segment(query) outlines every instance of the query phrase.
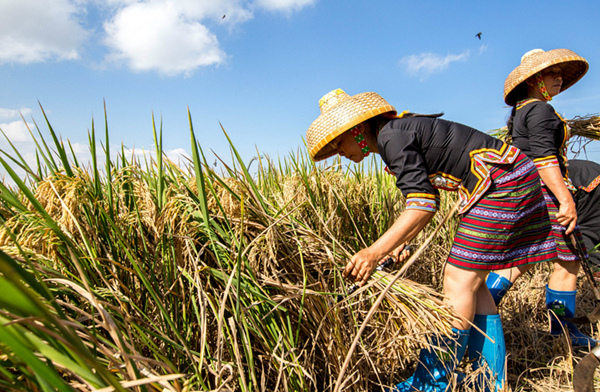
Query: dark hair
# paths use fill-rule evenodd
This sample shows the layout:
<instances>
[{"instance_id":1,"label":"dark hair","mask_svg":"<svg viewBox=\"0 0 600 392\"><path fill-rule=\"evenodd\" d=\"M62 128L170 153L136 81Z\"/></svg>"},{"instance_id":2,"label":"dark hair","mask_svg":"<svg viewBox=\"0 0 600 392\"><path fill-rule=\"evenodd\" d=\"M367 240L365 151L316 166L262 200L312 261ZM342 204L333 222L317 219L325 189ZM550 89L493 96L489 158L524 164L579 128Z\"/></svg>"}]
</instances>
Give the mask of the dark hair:
<instances>
[{"instance_id":1,"label":"dark hair","mask_svg":"<svg viewBox=\"0 0 600 392\"><path fill-rule=\"evenodd\" d=\"M508 134L507 134L509 139L508 142L511 142L514 119L516 112L516 108L517 102L527 98L528 94L528 86L526 82L522 82L522 83L515 87L511 93L511 98L514 98L515 105L512 106L511 113L507 121Z\"/></svg>"}]
</instances>

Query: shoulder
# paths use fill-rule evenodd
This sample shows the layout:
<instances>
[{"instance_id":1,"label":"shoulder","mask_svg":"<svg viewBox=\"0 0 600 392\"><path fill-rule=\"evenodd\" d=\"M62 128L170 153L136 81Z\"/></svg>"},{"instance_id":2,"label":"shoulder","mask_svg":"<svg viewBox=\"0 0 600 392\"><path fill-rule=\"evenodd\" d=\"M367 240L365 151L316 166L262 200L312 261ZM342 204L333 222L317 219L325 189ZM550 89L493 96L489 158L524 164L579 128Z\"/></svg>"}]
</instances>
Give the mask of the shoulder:
<instances>
[{"instance_id":1,"label":"shoulder","mask_svg":"<svg viewBox=\"0 0 600 392\"><path fill-rule=\"evenodd\" d=\"M396 118L387 123L391 128L400 129L410 128L424 124L431 124L437 118L424 116L415 115L415 116Z\"/></svg>"},{"instance_id":2,"label":"shoulder","mask_svg":"<svg viewBox=\"0 0 600 392\"><path fill-rule=\"evenodd\" d=\"M531 109L531 113L538 114L546 116L549 116L558 117L558 116L553 106L546 102L537 101L532 105Z\"/></svg>"},{"instance_id":3,"label":"shoulder","mask_svg":"<svg viewBox=\"0 0 600 392\"><path fill-rule=\"evenodd\" d=\"M545 122L549 121L558 123L562 122L560 117L552 106L548 103L539 101L535 101L525 106L520 110L517 109L517 113L521 111L523 116L527 119L527 123L535 123L544 121Z\"/></svg>"},{"instance_id":4,"label":"shoulder","mask_svg":"<svg viewBox=\"0 0 600 392\"><path fill-rule=\"evenodd\" d=\"M417 133L425 127L426 127L426 123L430 123L432 119L420 117L409 117L407 118L396 118L389 121L380 131L378 135L378 139L389 139L402 137L406 137L411 134Z\"/></svg>"}]
</instances>

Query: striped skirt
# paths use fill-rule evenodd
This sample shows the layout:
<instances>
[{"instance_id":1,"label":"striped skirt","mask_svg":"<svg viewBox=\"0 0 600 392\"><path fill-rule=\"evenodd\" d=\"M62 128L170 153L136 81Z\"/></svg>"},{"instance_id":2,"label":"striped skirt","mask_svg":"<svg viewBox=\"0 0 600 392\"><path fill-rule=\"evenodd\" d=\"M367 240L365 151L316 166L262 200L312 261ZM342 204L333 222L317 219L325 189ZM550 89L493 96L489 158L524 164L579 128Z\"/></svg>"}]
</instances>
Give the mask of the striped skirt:
<instances>
[{"instance_id":1,"label":"striped skirt","mask_svg":"<svg viewBox=\"0 0 600 392\"><path fill-rule=\"evenodd\" d=\"M556 216L559 210L559 203L554 194L545 186L541 186L552 226L552 232L556 245L557 252L559 260L570 261L574 261L578 260L576 251L569 238L566 234L566 228L558 223ZM580 230L577 224L573 232L573 233L577 238L582 247L587 260L588 256Z\"/></svg>"},{"instance_id":2,"label":"striped skirt","mask_svg":"<svg viewBox=\"0 0 600 392\"><path fill-rule=\"evenodd\" d=\"M521 153L513 165L489 165L493 184L478 202L462 216L447 262L461 268L481 270L495 270L552 260L557 257L556 246L539 176L534 163Z\"/></svg>"}]
</instances>

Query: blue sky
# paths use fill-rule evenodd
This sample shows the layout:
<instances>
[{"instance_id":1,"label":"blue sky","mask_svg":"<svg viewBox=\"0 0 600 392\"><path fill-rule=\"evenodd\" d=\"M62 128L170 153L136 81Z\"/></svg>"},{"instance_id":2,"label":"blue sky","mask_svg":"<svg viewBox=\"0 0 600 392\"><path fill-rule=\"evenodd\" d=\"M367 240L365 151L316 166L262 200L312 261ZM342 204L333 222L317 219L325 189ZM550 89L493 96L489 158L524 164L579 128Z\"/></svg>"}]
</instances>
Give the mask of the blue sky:
<instances>
[{"instance_id":1,"label":"blue sky","mask_svg":"<svg viewBox=\"0 0 600 392\"><path fill-rule=\"evenodd\" d=\"M259 152L274 158L285 156L302 146L302 136L319 113L318 98L338 87L352 95L375 90L399 110L427 113L445 112L445 119L461 122L484 131L504 126L509 110L502 101L503 84L510 71L518 65L523 54L532 49L568 48L588 59L591 71L577 84L553 100L554 109L568 117L600 112L600 63L599 28L600 1L467 1L249 0L0 0L0 126L23 153L32 158L33 147L18 113L22 113L30 125L33 118L47 135L38 102L43 106L55 130L73 143L83 158L87 153L87 135L93 117L98 128L103 129L103 99L107 105L111 145L153 150L151 115L163 120L164 148L172 158L190 151L187 110L189 106L198 139L206 152L213 150L228 162L230 156L227 142L220 129L220 121L247 162ZM600 161L600 147L596 141L587 148L591 159ZM0 140L0 148L6 149L6 142Z\"/></svg>"}]
</instances>

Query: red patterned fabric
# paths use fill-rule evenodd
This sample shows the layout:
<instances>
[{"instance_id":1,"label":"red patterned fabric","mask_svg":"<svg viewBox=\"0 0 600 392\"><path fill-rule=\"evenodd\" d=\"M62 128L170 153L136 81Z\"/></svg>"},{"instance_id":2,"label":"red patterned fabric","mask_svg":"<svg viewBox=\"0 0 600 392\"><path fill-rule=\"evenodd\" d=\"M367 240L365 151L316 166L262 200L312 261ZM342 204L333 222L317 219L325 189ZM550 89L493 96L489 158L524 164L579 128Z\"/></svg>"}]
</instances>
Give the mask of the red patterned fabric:
<instances>
[{"instance_id":1,"label":"red patterned fabric","mask_svg":"<svg viewBox=\"0 0 600 392\"><path fill-rule=\"evenodd\" d=\"M552 231L557 247L558 258L567 261L573 261L578 260L576 251L566 233L566 228L558 223L556 216L559 210L559 202L547 187L543 186L544 199L545 199L552 226ZM574 233L582 246L587 259L588 258L587 251L584 245L583 238L577 225L574 231Z\"/></svg>"},{"instance_id":2,"label":"red patterned fabric","mask_svg":"<svg viewBox=\"0 0 600 392\"><path fill-rule=\"evenodd\" d=\"M463 215L447 262L461 268L481 270L494 270L553 260L557 257L556 246L537 171L533 162L520 153L513 165L488 165L493 183L493 185L473 207Z\"/></svg>"}]
</instances>

